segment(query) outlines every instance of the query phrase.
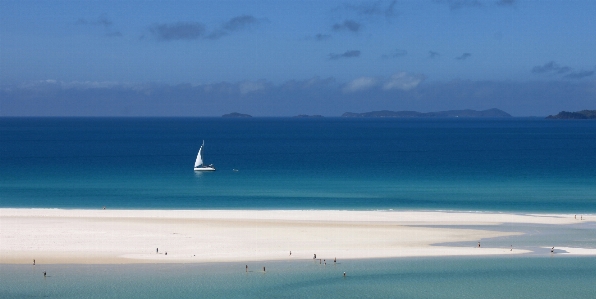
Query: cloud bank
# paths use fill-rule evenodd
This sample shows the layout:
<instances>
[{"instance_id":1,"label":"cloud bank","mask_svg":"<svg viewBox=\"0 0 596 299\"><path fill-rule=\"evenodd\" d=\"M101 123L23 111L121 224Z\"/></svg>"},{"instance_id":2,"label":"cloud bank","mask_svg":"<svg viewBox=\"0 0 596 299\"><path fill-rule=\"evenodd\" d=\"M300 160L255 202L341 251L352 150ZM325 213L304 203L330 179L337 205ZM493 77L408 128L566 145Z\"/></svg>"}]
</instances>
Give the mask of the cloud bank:
<instances>
[{"instance_id":1,"label":"cloud bank","mask_svg":"<svg viewBox=\"0 0 596 299\"><path fill-rule=\"evenodd\" d=\"M346 10L355 12L359 16L373 17L382 16L387 18L391 18L396 16L395 7L397 3L397 0L393 0L386 4L381 1L367 2L362 3L358 4L344 4L344 7Z\"/></svg>"},{"instance_id":2,"label":"cloud bank","mask_svg":"<svg viewBox=\"0 0 596 299\"><path fill-rule=\"evenodd\" d=\"M386 59L402 57L407 55L409 53L405 50L401 49L396 49L391 52L391 53L382 55L381 58Z\"/></svg>"},{"instance_id":3,"label":"cloud bank","mask_svg":"<svg viewBox=\"0 0 596 299\"><path fill-rule=\"evenodd\" d=\"M355 79L348 83L343 89L344 92L353 92L365 90L369 89L377 85L377 79L370 77L361 77L356 79Z\"/></svg>"},{"instance_id":4,"label":"cloud bank","mask_svg":"<svg viewBox=\"0 0 596 299\"><path fill-rule=\"evenodd\" d=\"M337 23L332 26L332 30L337 32L344 31L357 32L361 29L361 24L353 20L346 20L342 23Z\"/></svg>"},{"instance_id":5,"label":"cloud bank","mask_svg":"<svg viewBox=\"0 0 596 299\"><path fill-rule=\"evenodd\" d=\"M552 72L561 74L567 72L571 70L571 68L566 66L561 66L554 62L555 61L550 61L541 66L536 66L532 68L532 73L540 74L541 73L550 73Z\"/></svg>"},{"instance_id":6,"label":"cloud bank","mask_svg":"<svg viewBox=\"0 0 596 299\"><path fill-rule=\"evenodd\" d=\"M90 21L84 18L81 18L77 20L75 24L78 25L99 25L105 27L109 27L114 24L113 23L107 16L105 13L100 15L97 19L93 20Z\"/></svg>"},{"instance_id":7,"label":"cloud bank","mask_svg":"<svg viewBox=\"0 0 596 299\"><path fill-rule=\"evenodd\" d=\"M479 1L481 0L433 0L434 3L447 5L451 10L457 10L465 8L475 8L496 7L511 7L515 5L517 1L515 0Z\"/></svg>"},{"instance_id":8,"label":"cloud bank","mask_svg":"<svg viewBox=\"0 0 596 299\"><path fill-rule=\"evenodd\" d=\"M484 7L484 4L477 0L433 0L434 3L441 4L447 4L451 10L455 10L465 8L477 8Z\"/></svg>"},{"instance_id":9,"label":"cloud bank","mask_svg":"<svg viewBox=\"0 0 596 299\"><path fill-rule=\"evenodd\" d=\"M534 66L531 71L532 73L537 74L563 75L562 78L569 79L581 79L592 76L594 73L594 71L586 71L584 70L572 72L573 68L566 66L562 66L557 63L553 61L551 61L544 64L545 65Z\"/></svg>"},{"instance_id":10,"label":"cloud bank","mask_svg":"<svg viewBox=\"0 0 596 299\"><path fill-rule=\"evenodd\" d=\"M455 58L455 59L460 60L465 60L469 58L470 56L471 58L471 53L463 53L462 55Z\"/></svg>"},{"instance_id":11,"label":"cloud bank","mask_svg":"<svg viewBox=\"0 0 596 299\"><path fill-rule=\"evenodd\" d=\"M355 58L360 56L361 52L358 50L350 50L341 54L331 53L328 55L328 59L331 60L337 60L343 58Z\"/></svg>"},{"instance_id":12,"label":"cloud bank","mask_svg":"<svg viewBox=\"0 0 596 299\"><path fill-rule=\"evenodd\" d=\"M391 76L383 85L383 90L410 90L417 87L421 83L425 80L425 76L420 74L409 74L404 72L400 72Z\"/></svg>"},{"instance_id":13,"label":"cloud bank","mask_svg":"<svg viewBox=\"0 0 596 299\"><path fill-rule=\"evenodd\" d=\"M496 2L497 5L504 6L511 6L515 4L516 0L500 0Z\"/></svg>"},{"instance_id":14,"label":"cloud bank","mask_svg":"<svg viewBox=\"0 0 596 299\"><path fill-rule=\"evenodd\" d=\"M426 82L424 75L399 72L386 78L361 76L345 83L338 82L333 78L312 78L305 80L291 80L277 85L265 80L200 84L128 84L113 82L63 82L52 80L38 81L20 85L0 87L0 116L218 116L233 111L237 111L255 116L292 116L300 114L319 114L327 116L338 116L347 111L360 112L379 110L411 110L423 112L462 109L482 110L496 107L516 116L544 116L564 110L569 111L592 109L596 95L596 80L572 80L527 82L471 81Z\"/></svg>"},{"instance_id":15,"label":"cloud bank","mask_svg":"<svg viewBox=\"0 0 596 299\"><path fill-rule=\"evenodd\" d=\"M315 40L318 41L326 41L331 39L332 37L331 35L327 34L316 34L314 37Z\"/></svg>"},{"instance_id":16,"label":"cloud bank","mask_svg":"<svg viewBox=\"0 0 596 299\"><path fill-rule=\"evenodd\" d=\"M150 27L149 31L156 39L164 41L181 40L193 40L198 39L204 36L206 31L205 25L195 22L177 22L179 23L165 24L155 24Z\"/></svg>"},{"instance_id":17,"label":"cloud bank","mask_svg":"<svg viewBox=\"0 0 596 299\"><path fill-rule=\"evenodd\" d=\"M582 79L582 78L591 76L596 72L592 71L578 71L580 72L575 72L565 75L564 78L573 79Z\"/></svg>"},{"instance_id":18,"label":"cloud bank","mask_svg":"<svg viewBox=\"0 0 596 299\"><path fill-rule=\"evenodd\" d=\"M121 37L124 35L119 31L115 31L112 29L113 21L111 21L108 17L106 13L100 15L97 19L93 20L88 20L84 18L82 18L78 19L75 23L75 25L80 26L98 26L103 27L106 33L105 34L106 37Z\"/></svg>"},{"instance_id":19,"label":"cloud bank","mask_svg":"<svg viewBox=\"0 0 596 299\"><path fill-rule=\"evenodd\" d=\"M198 22L184 22L168 23L154 24L149 27L149 33L156 39L162 41L189 40L207 39L208 40L216 40L233 33L249 29L255 26L263 23L267 21L267 19L259 19L250 15L243 15L234 17L209 32L205 24Z\"/></svg>"}]
</instances>

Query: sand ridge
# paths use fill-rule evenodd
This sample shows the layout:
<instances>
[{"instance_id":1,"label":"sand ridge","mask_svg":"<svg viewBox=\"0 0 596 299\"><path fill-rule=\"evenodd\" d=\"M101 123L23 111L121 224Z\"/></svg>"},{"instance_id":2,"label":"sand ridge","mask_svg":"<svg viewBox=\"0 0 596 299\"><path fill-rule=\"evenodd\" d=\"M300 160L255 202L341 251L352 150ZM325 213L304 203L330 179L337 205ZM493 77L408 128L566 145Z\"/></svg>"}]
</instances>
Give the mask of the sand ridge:
<instances>
[{"instance_id":1,"label":"sand ridge","mask_svg":"<svg viewBox=\"0 0 596 299\"><path fill-rule=\"evenodd\" d=\"M34 258L39 263L75 263L79 264L223 262L298 259L312 259L314 254L319 258L331 261L335 258L342 259L426 256L459 256L507 254L522 254L528 250L501 248L432 246L440 243L474 241L489 238L518 235L523 233L477 229L473 226L508 223L561 225L578 223L580 216L564 214L526 214L422 211L350 211L328 210L138 210L0 209L0 263L31 263ZM595 250L566 248L567 253L596 254ZM593 215L582 215L585 221L593 221Z\"/></svg>"}]
</instances>

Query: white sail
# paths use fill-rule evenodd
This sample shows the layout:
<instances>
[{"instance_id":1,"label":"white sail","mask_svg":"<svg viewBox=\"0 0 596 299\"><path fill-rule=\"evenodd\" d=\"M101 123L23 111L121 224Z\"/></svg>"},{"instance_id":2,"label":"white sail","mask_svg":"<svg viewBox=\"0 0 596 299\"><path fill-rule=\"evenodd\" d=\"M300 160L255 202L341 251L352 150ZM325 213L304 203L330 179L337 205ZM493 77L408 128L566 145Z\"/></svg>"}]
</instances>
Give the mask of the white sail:
<instances>
[{"instance_id":1,"label":"white sail","mask_svg":"<svg viewBox=\"0 0 596 299\"><path fill-rule=\"evenodd\" d=\"M204 144L204 140L203 143L200 148L198 153L197 156L194 167L198 167L202 165L203 164L202 157L202 149Z\"/></svg>"},{"instance_id":2,"label":"white sail","mask_svg":"<svg viewBox=\"0 0 596 299\"><path fill-rule=\"evenodd\" d=\"M203 154L204 140L200 148L195 162L194 169L196 171L214 171L216 170L214 166L212 164L208 165L203 165Z\"/></svg>"}]
</instances>

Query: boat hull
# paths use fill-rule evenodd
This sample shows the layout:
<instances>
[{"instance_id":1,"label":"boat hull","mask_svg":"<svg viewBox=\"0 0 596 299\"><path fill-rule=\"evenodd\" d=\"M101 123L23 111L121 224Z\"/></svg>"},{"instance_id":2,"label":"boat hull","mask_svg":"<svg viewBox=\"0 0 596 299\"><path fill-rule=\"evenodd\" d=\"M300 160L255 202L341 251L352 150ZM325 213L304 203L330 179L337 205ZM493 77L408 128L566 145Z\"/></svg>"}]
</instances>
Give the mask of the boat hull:
<instances>
[{"instance_id":1,"label":"boat hull","mask_svg":"<svg viewBox=\"0 0 596 299\"><path fill-rule=\"evenodd\" d=\"M214 171L217 170L213 167L196 167L195 166L194 171Z\"/></svg>"}]
</instances>

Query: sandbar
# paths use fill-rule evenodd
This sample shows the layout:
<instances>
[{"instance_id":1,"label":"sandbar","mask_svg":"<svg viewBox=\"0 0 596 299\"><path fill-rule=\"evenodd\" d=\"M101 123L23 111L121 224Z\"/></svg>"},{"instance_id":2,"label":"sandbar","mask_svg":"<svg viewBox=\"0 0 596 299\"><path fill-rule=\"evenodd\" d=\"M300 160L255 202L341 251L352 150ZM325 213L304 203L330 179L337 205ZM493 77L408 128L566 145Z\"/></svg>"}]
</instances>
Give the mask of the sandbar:
<instances>
[{"instance_id":1,"label":"sandbar","mask_svg":"<svg viewBox=\"0 0 596 299\"><path fill-rule=\"evenodd\" d=\"M511 250L508 244L492 248L472 246L464 247L436 245L444 243L474 241L490 238L523 235L523 231L504 231L480 229L473 226L495 226L506 223L564 225L578 223L580 219L568 214L531 214L423 211L352 211L330 210L143 210L37 209L1 208L0 213L0 264L29 264L35 259L38 264L98 264L165 263L242 262L269 260L288 260L313 259L314 255L328 262L345 259L388 258L399 257L503 255L528 253L528 250L519 249ZM596 249L566 248L566 252L586 255L596 255ZM582 222L596 221L595 215L582 215Z\"/></svg>"}]
</instances>

